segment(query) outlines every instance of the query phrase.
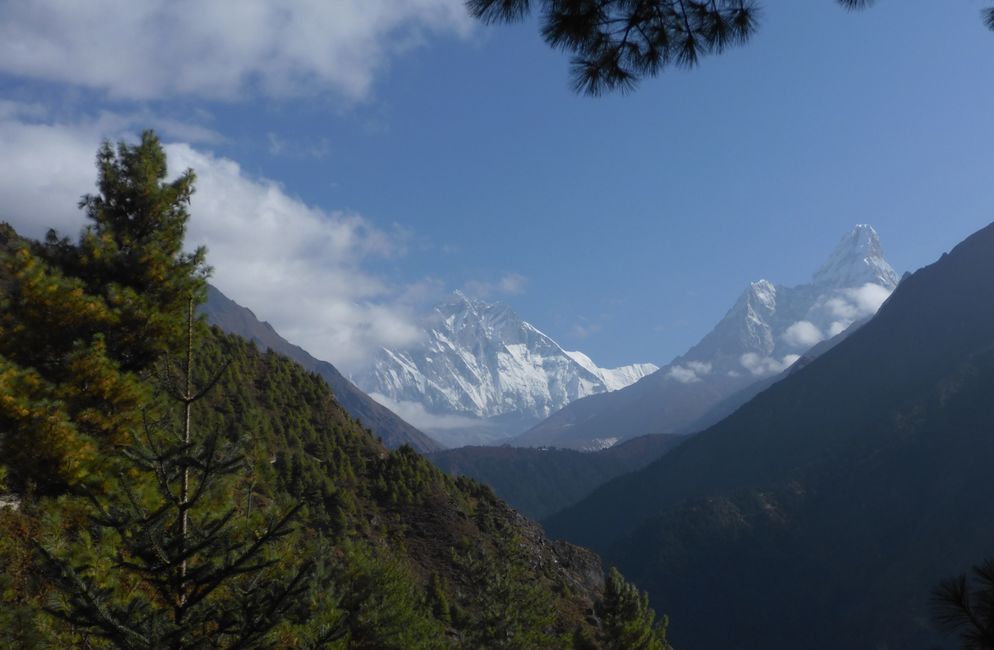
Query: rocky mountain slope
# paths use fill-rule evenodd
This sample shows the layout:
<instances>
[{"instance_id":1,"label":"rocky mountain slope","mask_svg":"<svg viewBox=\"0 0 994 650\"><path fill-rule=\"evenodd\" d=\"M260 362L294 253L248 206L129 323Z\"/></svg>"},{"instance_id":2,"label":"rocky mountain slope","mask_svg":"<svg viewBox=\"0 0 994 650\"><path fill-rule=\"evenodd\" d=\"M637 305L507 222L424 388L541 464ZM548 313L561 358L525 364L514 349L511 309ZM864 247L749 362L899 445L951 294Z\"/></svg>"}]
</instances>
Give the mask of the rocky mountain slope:
<instances>
[{"instance_id":1,"label":"rocky mountain slope","mask_svg":"<svg viewBox=\"0 0 994 650\"><path fill-rule=\"evenodd\" d=\"M621 390L577 400L515 439L513 443L525 446L551 445L584 449L600 447L609 442L650 433L685 432L717 404L754 383L782 373L814 345L843 333L851 325L871 316L898 284L898 276L886 261L877 233L869 225L858 225L842 239L826 262L814 274L810 283L788 288L763 279L750 284L720 322L693 348L656 372Z\"/></svg>"}]
</instances>

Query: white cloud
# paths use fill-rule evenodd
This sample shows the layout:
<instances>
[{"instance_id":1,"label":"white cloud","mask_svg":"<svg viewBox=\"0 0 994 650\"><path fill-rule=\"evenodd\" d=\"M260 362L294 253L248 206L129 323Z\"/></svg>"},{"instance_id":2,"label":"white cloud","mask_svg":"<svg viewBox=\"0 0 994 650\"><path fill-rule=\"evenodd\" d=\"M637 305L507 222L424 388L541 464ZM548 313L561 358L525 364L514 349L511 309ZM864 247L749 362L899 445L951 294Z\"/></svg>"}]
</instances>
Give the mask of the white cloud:
<instances>
[{"instance_id":1,"label":"white cloud","mask_svg":"<svg viewBox=\"0 0 994 650\"><path fill-rule=\"evenodd\" d=\"M782 337L785 342L792 347L807 349L825 339L824 335L819 328L809 321L805 320L801 320L789 326L784 332Z\"/></svg>"},{"instance_id":2,"label":"white cloud","mask_svg":"<svg viewBox=\"0 0 994 650\"><path fill-rule=\"evenodd\" d=\"M24 235L36 238L43 237L48 228L53 227L65 234L74 234L83 224L83 216L76 206L82 194L94 191L96 150L105 126L94 121L70 127L58 125L23 123L17 120L0 118L0 142L4 142L4 155L0 157L0 219L9 221Z\"/></svg>"},{"instance_id":3,"label":"white cloud","mask_svg":"<svg viewBox=\"0 0 994 650\"><path fill-rule=\"evenodd\" d=\"M683 365L674 365L669 368L666 374L667 377L686 384L701 382L702 378L710 374L712 370L712 364L707 362L691 361Z\"/></svg>"},{"instance_id":4,"label":"white cloud","mask_svg":"<svg viewBox=\"0 0 994 650\"><path fill-rule=\"evenodd\" d=\"M380 346L403 346L420 337L410 299L421 289L394 288L367 269L370 261L403 253L403 239L381 230L356 213L320 210L291 196L274 181L249 177L234 161L204 153L187 144L173 144L166 147L172 173L191 167L197 172L197 190L192 201L188 243L209 245L209 263L216 267L212 281L231 298L253 309L262 318L269 321L288 339L348 371L360 365ZM0 140L5 143L5 155L0 158L0 219L8 220L24 235L39 237L52 225L65 234L75 234L85 221L76 205L80 195L94 190L95 170L93 161L100 139L120 127L120 118L106 117L76 124L35 124L0 118Z\"/></svg>"},{"instance_id":5,"label":"white cloud","mask_svg":"<svg viewBox=\"0 0 994 650\"><path fill-rule=\"evenodd\" d=\"M241 0L234 2L223 0L89 0L85 2L37 1L0 3L0 72L98 89L120 98L149 99L182 96L231 99L258 91L271 96L299 96L331 91L351 99L361 99L368 94L374 77L392 58L422 44L428 35L467 35L473 26L461 0Z\"/></svg>"},{"instance_id":6,"label":"white cloud","mask_svg":"<svg viewBox=\"0 0 994 650\"><path fill-rule=\"evenodd\" d=\"M801 357L796 354L789 354L779 359L750 352L742 355L740 358L740 364L754 376L759 377L764 377L780 373L797 361Z\"/></svg>"},{"instance_id":7,"label":"white cloud","mask_svg":"<svg viewBox=\"0 0 994 650\"><path fill-rule=\"evenodd\" d=\"M206 245L215 272L212 280L222 291L273 323L282 334L318 357L351 369L364 362L378 346L401 347L418 339L421 330L414 324L414 313L393 301L394 291L363 268L363 261L399 254L399 242L355 213L323 211L290 196L274 181L247 177L234 161L205 154L183 143L165 147L173 170L192 168L197 172L197 190L192 202L188 243Z\"/></svg>"},{"instance_id":8,"label":"white cloud","mask_svg":"<svg viewBox=\"0 0 994 650\"><path fill-rule=\"evenodd\" d=\"M369 394L370 397L396 414L409 423L420 429L428 431L436 431L455 430L471 428L476 429L487 425L485 421L475 418L451 414L437 414L429 413L421 403L410 401L396 401L382 394L374 392Z\"/></svg>"},{"instance_id":9,"label":"white cloud","mask_svg":"<svg viewBox=\"0 0 994 650\"><path fill-rule=\"evenodd\" d=\"M867 283L863 286L839 290L813 308L811 313L828 324L823 328L830 338L844 331L855 322L865 319L875 314L883 303L890 296L891 290L874 283Z\"/></svg>"},{"instance_id":10,"label":"white cloud","mask_svg":"<svg viewBox=\"0 0 994 650\"><path fill-rule=\"evenodd\" d=\"M843 332L848 328L851 323L846 321L835 321L830 324L828 330L828 336L833 337Z\"/></svg>"},{"instance_id":11,"label":"white cloud","mask_svg":"<svg viewBox=\"0 0 994 650\"><path fill-rule=\"evenodd\" d=\"M892 292L891 290L874 283L866 283L862 287L846 289L845 294L854 302L862 315L870 315L875 313Z\"/></svg>"}]
</instances>

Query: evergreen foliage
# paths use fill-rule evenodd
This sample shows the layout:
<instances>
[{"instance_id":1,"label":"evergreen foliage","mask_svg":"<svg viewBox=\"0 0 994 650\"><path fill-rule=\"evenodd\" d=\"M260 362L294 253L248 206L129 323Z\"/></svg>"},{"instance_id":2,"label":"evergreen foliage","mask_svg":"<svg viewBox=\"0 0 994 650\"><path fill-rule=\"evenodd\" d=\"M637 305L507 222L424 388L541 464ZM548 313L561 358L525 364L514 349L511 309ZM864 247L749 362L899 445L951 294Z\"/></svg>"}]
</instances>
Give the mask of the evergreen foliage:
<instances>
[{"instance_id":1,"label":"evergreen foliage","mask_svg":"<svg viewBox=\"0 0 994 650\"><path fill-rule=\"evenodd\" d=\"M237 480L242 464L241 456L222 442L218 431L192 436L190 410L194 403L205 397L214 382L199 390L193 388L193 302L189 300L187 358L183 391L174 388L174 399L184 410L176 433L145 422L144 435L126 451L133 468L121 482L111 504L92 497L95 510L93 535L109 535L115 550L112 584L107 585L107 576L94 575L94 565L76 565L38 545L66 601L47 611L121 649L196 648L263 648L273 646L272 631L291 616L311 614L301 604L308 593L309 561L295 565L281 560L272 550L291 533L290 522L298 507L283 515L259 511L250 523L250 513L239 513ZM324 624L312 644L318 647L343 635L335 624ZM153 488L140 492L132 482L144 473Z\"/></svg>"},{"instance_id":2,"label":"evergreen foliage","mask_svg":"<svg viewBox=\"0 0 994 650\"><path fill-rule=\"evenodd\" d=\"M109 448L125 444L149 395L143 377L162 353L182 342L184 305L201 296L205 285L204 250L184 255L182 248L194 178L191 170L172 183L166 182L165 155L155 135L149 130L138 145L119 144L116 149L106 142L97 155L99 195L85 196L80 203L91 222L74 245L50 231L45 245L16 241L9 227L0 232L0 273L5 279L0 308L0 427L4 434L1 449L14 485L23 487L29 475L48 493L75 486L102 469Z\"/></svg>"},{"instance_id":3,"label":"evergreen foliage","mask_svg":"<svg viewBox=\"0 0 994 650\"><path fill-rule=\"evenodd\" d=\"M605 650L670 650L666 639L666 618L656 625L655 613L649 606L648 595L626 581L617 569L612 567L608 573L603 600L599 609L602 620L604 644Z\"/></svg>"},{"instance_id":4,"label":"evergreen foliage","mask_svg":"<svg viewBox=\"0 0 994 650\"><path fill-rule=\"evenodd\" d=\"M572 85L575 91L595 96L610 91L630 91L644 78L654 77L670 66L687 68L695 66L704 56L719 54L732 46L745 43L757 30L761 4L755 0L537 0L467 0L466 4L473 15L486 23L516 22L525 19L534 8L541 15L541 35L551 47L570 53ZM872 5L874 0L836 0L849 11ZM989 28L994 29L994 9L985 9L984 19Z\"/></svg>"},{"instance_id":5,"label":"evergreen foliage","mask_svg":"<svg viewBox=\"0 0 994 650\"><path fill-rule=\"evenodd\" d=\"M473 597L472 613L468 614L464 632L460 637L460 648L484 648L498 650L524 650L532 648L568 648L567 640L555 632L555 615L547 598L527 570L527 564L522 562L502 562L490 552L475 547L455 556L463 575L463 580L478 591ZM502 541L497 551L502 559L520 555L521 541L510 538Z\"/></svg>"},{"instance_id":6,"label":"evergreen foliage","mask_svg":"<svg viewBox=\"0 0 994 650\"><path fill-rule=\"evenodd\" d=\"M641 468L660 457L682 441L684 436L672 434L653 434L629 440L597 452L582 452L570 449L502 447L462 447L429 454L428 458L437 466L450 475L463 475L490 486L499 497L527 516L539 520L554 514L575 503L609 480Z\"/></svg>"},{"instance_id":7,"label":"evergreen foliage","mask_svg":"<svg viewBox=\"0 0 994 650\"><path fill-rule=\"evenodd\" d=\"M987 650L994 649L994 560L988 560L972 569L977 586L973 587L965 574L941 582L933 592L934 619L941 629L950 633L958 633L964 650Z\"/></svg>"}]
</instances>

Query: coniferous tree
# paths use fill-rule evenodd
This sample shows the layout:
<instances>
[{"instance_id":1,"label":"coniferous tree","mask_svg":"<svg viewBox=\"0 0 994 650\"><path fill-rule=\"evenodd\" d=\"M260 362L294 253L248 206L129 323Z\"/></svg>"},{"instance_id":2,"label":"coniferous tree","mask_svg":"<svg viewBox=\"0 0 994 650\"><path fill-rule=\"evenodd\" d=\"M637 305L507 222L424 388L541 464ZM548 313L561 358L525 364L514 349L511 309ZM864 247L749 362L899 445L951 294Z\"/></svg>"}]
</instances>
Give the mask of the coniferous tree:
<instances>
[{"instance_id":1,"label":"coniferous tree","mask_svg":"<svg viewBox=\"0 0 994 650\"><path fill-rule=\"evenodd\" d=\"M238 493L243 459L218 432L194 435L191 409L218 380L220 372L200 390L193 384L193 302L189 301L188 336L182 385L169 391L182 408L177 432L147 422L142 437L125 453L132 463L127 480L122 478L117 498L105 500L93 496L95 536L111 539L115 552L113 581L97 573L92 565L77 565L38 545L64 598L48 612L120 649L197 648L272 648L274 631L296 617L296 637L303 646L321 647L346 633L327 588L318 607L308 605L313 566L311 562L288 563L276 552L282 541L293 533L290 524L297 507L281 515L241 513L231 498ZM301 619L317 618L308 628Z\"/></svg>"},{"instance_id":2,"label":"coniferous tree","mask_svg":"<svg viewBox=\"0 0 994 650\"><path fill-rule=\"evenodd\" d=\"M941 629L949 633L959 633L963 648L970 650L994 650L994 560L988 560L972 570L977 583L975 587L971 585L966 573L944 581L933 591L932 598L935 620Z\"/></svg>"},{"instance_id":3,"label":"coniferous tree","mask_svg":"<svg viewBox=\"0 0 994 650\"><path fill-rule=\"evenodd\" d=\"M666 639L666 628L667 622L665 618L657 624L655 620L655 612L649 607L648 596L634 585L628 583L615 567L609 571L606 582L603 601L599 608L602 624L603 647L609 650L668 650L670 647Z\"/></svg>"},{"instance_id":4,"label":"coniferous tree","mask_svg":"<svg viewBox=\"0 0 994 650\"><path fill-rule=\"evenodd\" d=\"M541 32L548 45L571 54L571 72L573 87L578 92L595 95L614 90L629 91L643 78L656 76L669 66L694 67L704 56L721 53L729 47L746 42L757 29L760 5L757 0L538 0L467 0L466 4L472 14L487 24L521 21L535 8L541 16ZM873 0L835 0L848 10L859 9L873 4ZM994 29L994 9L985 9L984 19L989 28Z\"/></svg>"},{"instance_id":5,"label":"coniferous tree","mask_svg":"<svg viewBox=\"0 0 994 650\"><path fill-rule=\"evenodd\" d=\"M77 485L100 470L107 449L127 443L128 434L141 424L137 418L149 395L143 379L164 350L178 348L183 338L183 307L190 298L200 299L205 287L204 250L183 254L182 249L194 179L192 170L168 183L164 151L153 132L146 131L137 145L104 143L97 156L99 194L85 196L80 203L90 222L75 245L51 232L44 244L16 240L9 226L0 233L0 275L4 289L0 301L0 450L14 488L36 483L42 492L58 492Z\"/></svg>"},{"instance_id":6,"label":"coniferous tree","mask_svg":"<svg viewBox=\"0 0 994 650\"><path fill-rule=\"evenodd\" d=\"M512 650L551 649L568 647L568 641L556 635L552 629L555 618L551 604L536 584L539 578L525 569L525 562L518 549L521 545L514 539L497 538L498 548L493 552L482 549L470 549L456 559L470 584L479 589L467 609L471 613L465 625L460 647L469 649Z\"/></svg>"}]
</instances>

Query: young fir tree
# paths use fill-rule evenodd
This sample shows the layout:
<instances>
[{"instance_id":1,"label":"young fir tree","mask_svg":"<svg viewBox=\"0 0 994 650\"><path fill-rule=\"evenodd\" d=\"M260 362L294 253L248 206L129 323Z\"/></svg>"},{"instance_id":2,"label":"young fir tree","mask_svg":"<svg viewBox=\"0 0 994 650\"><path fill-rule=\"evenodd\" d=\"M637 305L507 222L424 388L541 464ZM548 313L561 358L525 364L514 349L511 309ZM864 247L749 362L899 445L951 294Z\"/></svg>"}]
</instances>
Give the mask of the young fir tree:
<instances>
[{"instance_id":1,"label":"young fir tree","mask_svg":"<svg viewBox=\"0 0 994 650\"><path fill-rule=\"evenodd\" d=\"M314 579L312 562L289 562L283 557L291 548L280 543L293 533L290 523L298 508L274 517L275 506L253 516L235 504L243 467L242 459L217 431L199 435L193 429L192 407L216 384L220 372L201 389L193 386L194 316L192 299L188 308L186 355L182 383L168 390L181 411L176 432L163 425L146 424L143 435L126 453L132 465L116 497L92 498L95 508L93 536L110 540L116 551L111 576L100 575L92 564L77 564L38 545L62 595L48 611L80 630L121 649L214 648L323 647L344 636L345 630L331 590L318 594L310 588Z\"/></svg>"},{"instance_id":2,"label":"young fir tree","mask_svg":"<svg viewBox=\"0 0 994 650\"><path fill-rule=\"evenodd\" d=\"M607 577L603 600L598 609L602 623L602 645L607 650L669 650L670 647L666 639L666 622L665 616L660 623L655 624L655 612L649 607L648 596L633 585L627 582L616 568L612 568Z\"/></svg>"}]
</instances>

